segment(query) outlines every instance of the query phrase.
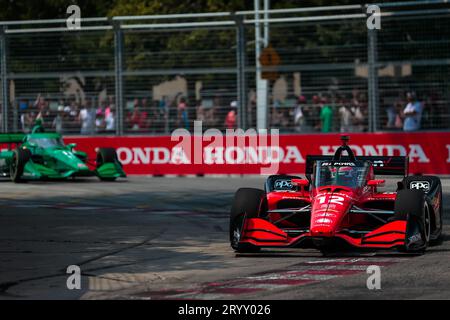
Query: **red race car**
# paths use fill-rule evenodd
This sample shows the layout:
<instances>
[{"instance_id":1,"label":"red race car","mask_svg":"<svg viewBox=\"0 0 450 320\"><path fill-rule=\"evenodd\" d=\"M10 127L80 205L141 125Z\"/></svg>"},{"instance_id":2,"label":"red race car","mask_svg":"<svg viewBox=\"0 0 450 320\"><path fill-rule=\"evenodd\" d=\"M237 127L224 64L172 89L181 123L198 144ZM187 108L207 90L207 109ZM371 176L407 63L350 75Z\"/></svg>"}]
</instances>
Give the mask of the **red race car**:
<instances>
[{"instance_id":1,"label":"red race car","mask_svg":"<svg viewBox=\"0 0 450 320\"><path fill-rule=\"evenodd\" d=\"M408 158L375 156L356 157L348 145L348 137L342 137L342 146L338 148L333 156L306 156L306 180L296 176L276 175L268 177L264 190L249 188L242 188L237 191L231 208L230 225L230 237L231 247L238 252L254 252L262 248L317 248L325 254L348 249L363 249L374 250L395 248L402 252L423 253L428 245L439 242L442 231L442 191L440 179L435 176L408 176ZM376 189L384 184L384 180L375 179L375 174L384 175L404 175L403 179L397 183L397 190L393 192L380 192ZM347 156L342 156L343 152L347 152Z\"/></svg>"}]
</instances>

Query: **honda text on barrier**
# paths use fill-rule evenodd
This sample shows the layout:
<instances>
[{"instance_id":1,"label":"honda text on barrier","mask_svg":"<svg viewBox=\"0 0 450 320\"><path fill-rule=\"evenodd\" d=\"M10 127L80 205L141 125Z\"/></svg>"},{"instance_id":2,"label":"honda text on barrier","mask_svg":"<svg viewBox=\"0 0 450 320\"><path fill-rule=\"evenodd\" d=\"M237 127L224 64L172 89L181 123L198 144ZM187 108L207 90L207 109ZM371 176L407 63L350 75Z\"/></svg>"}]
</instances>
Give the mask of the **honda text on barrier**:
<instances>
[{"instance_id":1,"label":"honda text on barrier","mask_svg":"<svg viewBox=\"0 0 450 320\"><path fill-rule=\"evenodd\" d=\"M242 188L237 191L232 205L230 221L230 240L232 248L238 252L254 252L262 248L276 247L317 248L325 254L347 250L363 249L374 250L395 248L401 252L416 253L423 253L428 246L439 242L442 231L442 189L440 179L434 176L408 176L408 157L365 156L356 157L348 145L348 137L342 137L342 146L338 148L333 156L306 156L306 180L296 176L278 175L269 176L265 185L265 191L251 188ZM397 190L393 192L380 192L376 189L384 184L384 180L375 179L375 174L386 175L404 175L403 179L397 183ZM343 156L342 152L347 152L348 156Z\"/></svg>"}]
</instances>

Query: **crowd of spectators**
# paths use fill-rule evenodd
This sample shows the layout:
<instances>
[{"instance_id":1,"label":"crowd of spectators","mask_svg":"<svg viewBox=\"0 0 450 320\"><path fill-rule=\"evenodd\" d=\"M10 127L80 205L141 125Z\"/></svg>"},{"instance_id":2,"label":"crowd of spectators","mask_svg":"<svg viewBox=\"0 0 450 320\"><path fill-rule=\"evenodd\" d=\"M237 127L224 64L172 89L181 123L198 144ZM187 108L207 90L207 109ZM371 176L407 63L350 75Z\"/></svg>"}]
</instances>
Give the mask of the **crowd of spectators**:
<instances>
[{"instance_id":1,"label":"crowd of spectators","mask_svg":"<svg viewBox=\"0 0 450 320\"><path fill-rule=\"evenodd\" d=\"M283 101L269 101L269 126L287 133L342 132L368 132L368 105L366 93L354 89L350 95L339 94L329 95L319 93L308 96L303 95ZM238 105L235 99L217 95L210 99L199 100L192 103L180 93L171 98L164 96L158 100L152 100L145 97L128 100L123 114L124 120L124 132L130 133L168 134L176 128L192 129L193 120L203 121L203 128L233 129L238 127ZM72 99L51 100L39 95L33 101L19 100L20 127L23 132L30 132L37 119L47 128L65 134L74 134L89 135L114 133L116 129L116 114L114 96L109 96L104 99L86 98L83 103ZM381 122L379 129L392 130L415 131L427 126L422 124L426 109L437 108L432 96L424 102L419 100L414 92L406 92L392 103L386 104L382 99L379 110ZM256 98L251 98L246 108L249 127L256 127Z\"/></svg>"},{"instance_id":2,"label":"crowd of spectators","mask_svg":"<svg viewBox=\"0 0 450 320\"><path fill-rule=\"evenodd\" d=\"M366 94L354 89L350 95L336 94L329 96L322 94L312 95L309 99L303 95L297 97L294 102L284 104L277 100L271 104L270 122L272 127L277 127L289 132L307 133L320 132L326 133L331 132L368 132L369 109ZM443 120L448 114L448 110L445 110L446 103L440 99L435 93L419 99L414 91L400 93L393 103L384 103L385 99L381 99L378 110L378 117L379 121L378 130L411 132L423 129L437 129L447 127ZM256 113L256 103L252 102L250 112Z\"/></svg>"},{"instance_id":3,"label":"crowd of spectators","mask_svg":"<svg viewBox=\"0 0 450 320\"><path fill-rule=\"evenodd\" d=\"M79 133L83 135L91 135L96 133L109 132L114 132L115 128L115 107L112 97L95 103L94 99L86 99L84 103L77 102L75 99L62 99L55 101L47 99L39 94L34 101L28 101L24 99L19 101L20 125L22 131L26 133L30 132L37 120L46 128L61 133Z\"/></svg>"},{"instance_id":4,"label":"crowd of spectators","mask_svg":"<svg viewBox=\"0 0 450 320\"><path fill-rule=\"evenodd\" d=\"M309 99L304 95L299 96L294 100L290 99L288 103L283 103L279 101L275 101L272 105L270 117L271 126L280 128L292 132L303 133L324 132L322 133L335 132L363 132L368 130L368 112L366 95L354 89L350 98L343 95L337 95L331 96L320 94L312 95ZM256 102L251 105L255 108Z\"/></svg>"},{"instance_id":5,"label":"crowd of spectators","mask_svg":"<svg viewBox=\"0 0 450 320\"><path fill-rule=\"evenodd\" d=\"M406 95L406 104L400 100L397 101L392 105L387 106L386 110L387 120L386 124L386 128L393 129L402 129L405 131L415 131L420 129L423 110L423 106L421 102L418 101L416 96L414 92L408 92Z\"/></svg>"}]
</instances>

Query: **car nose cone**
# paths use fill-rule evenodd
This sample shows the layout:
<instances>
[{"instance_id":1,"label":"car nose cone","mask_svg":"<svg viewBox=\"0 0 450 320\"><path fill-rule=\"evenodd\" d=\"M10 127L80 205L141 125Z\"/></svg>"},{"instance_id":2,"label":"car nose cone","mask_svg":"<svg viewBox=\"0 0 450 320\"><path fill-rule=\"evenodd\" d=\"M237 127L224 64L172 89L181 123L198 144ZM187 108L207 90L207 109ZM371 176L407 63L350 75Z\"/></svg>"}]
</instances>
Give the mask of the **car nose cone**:
<instances>
[{"instance_id":1,"label":"car nose cone","mask_svg":"<svg viewBox=\"0 0 450 320\"><path fill-rule=\"evenodd\" d=\"M312 236L323 237L333 237L335 233L334 229L330 226L316 226L312 228L311 228L310 232Z\"/></svg>"}]
</instances>

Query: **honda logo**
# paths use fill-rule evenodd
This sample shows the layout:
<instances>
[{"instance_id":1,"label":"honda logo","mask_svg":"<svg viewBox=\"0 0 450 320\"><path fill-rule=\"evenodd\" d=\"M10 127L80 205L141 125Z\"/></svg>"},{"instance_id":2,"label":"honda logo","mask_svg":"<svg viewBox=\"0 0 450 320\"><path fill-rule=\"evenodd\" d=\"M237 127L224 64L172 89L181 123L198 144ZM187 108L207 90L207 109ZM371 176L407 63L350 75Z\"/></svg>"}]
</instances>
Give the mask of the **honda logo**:
<instances>
[{"instance_id":1,"label":"honda logo","mask_svg":"<svg viewBox=\"0 0 450 320\"><path fill-rule=\"evenodd\" d=\"M430 189L430 183L427 181L414 181L410 183L410 189L425 190L423 191L428 192Z\"/></svg>"}]
</instances>

